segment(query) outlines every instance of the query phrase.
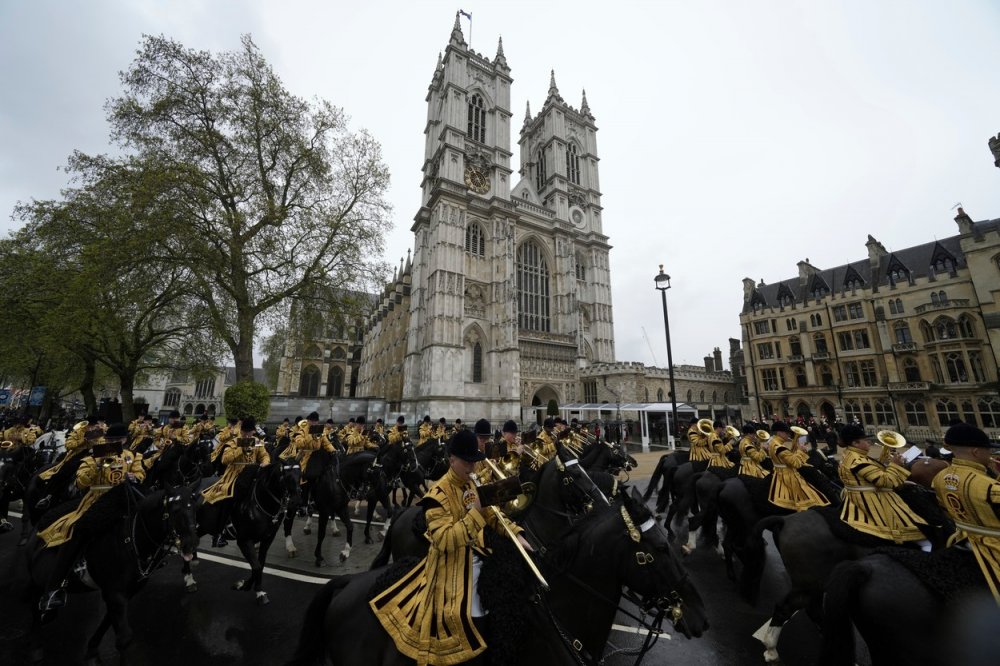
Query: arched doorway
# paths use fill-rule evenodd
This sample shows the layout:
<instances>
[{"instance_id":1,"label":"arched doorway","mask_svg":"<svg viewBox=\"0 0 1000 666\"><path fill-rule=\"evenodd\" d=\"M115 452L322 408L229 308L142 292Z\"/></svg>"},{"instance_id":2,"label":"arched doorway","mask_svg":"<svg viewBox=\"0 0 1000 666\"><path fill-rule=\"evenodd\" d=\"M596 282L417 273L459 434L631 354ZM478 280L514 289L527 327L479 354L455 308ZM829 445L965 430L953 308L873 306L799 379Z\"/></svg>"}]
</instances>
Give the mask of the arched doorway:
<instances>
[{"instance_id":1,"label":"arched doorway","mask_svg":"<svg viewBox=\"0 0 1000 666\"><path fill-rule=\"evenodd\" d=\"M539 388L535 393L532 399L532 408L534 412L536 423L541 424L546 417L547 412L550 408L550 403L554 402L558 408L560 402L558 394L551 386L546 385Z\"/></svg>"},{"instance_id":2,"label":"arched doorway","mask_svg":"<svg viewBox=\"0 0 1000 666\"><path fill-rule=\"evenodd\" d=\"M796 407L796 415L805 419L809 419L812 415L811 410L808 404L804 401L800 401Z\"/></svg>"},{"instance_id":3,"label":"arched doorway","mask_svg":"<svg viewBox=\"0 0 1000 666\"><path fill-rule=\"evenodd\" d=\"M820 406L820 410L822 415L826 418L828 424L833 424L836 419L836 412L833 406L828 402L823 402Z\"/></svg>"}]
</instances>

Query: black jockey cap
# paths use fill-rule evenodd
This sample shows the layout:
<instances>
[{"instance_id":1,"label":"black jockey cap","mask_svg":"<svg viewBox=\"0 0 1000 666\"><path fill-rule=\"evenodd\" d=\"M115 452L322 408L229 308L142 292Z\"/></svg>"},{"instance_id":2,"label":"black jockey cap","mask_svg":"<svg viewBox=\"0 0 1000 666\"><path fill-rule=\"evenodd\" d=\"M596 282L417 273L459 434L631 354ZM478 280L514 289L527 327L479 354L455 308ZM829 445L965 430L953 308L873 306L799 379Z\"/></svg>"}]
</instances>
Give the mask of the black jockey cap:
<instances>
[{"instance_id":1,"label":"black jockey cap","mask_svg":"<svg viewBox=\"0 0 1000 666\"><path fill-rule=\"evenodd\" d=\"M747 423L742 426L741 430L743 434L753 434L755 431L754 425Z\"/></svg>"},{"instance_id":2,"label":"black jockey cap","mask_svg":"<svg viewBox=\"0 0 1000 666\"><path fill-rule=\"evenodd\" d=\"M230 425L234 425L238 423L239 422L239 418L235 417L229 417L226 422Z\"/></svg>"},{"instance_id":3,"label":"black jockey cap","mask_svg":"<svg viewBox=\"0 0 1000 666\"><path fill-rule=\"evenodd\" d=\"M848 446L857 441L868 438L867 434L861 427L851 424L842 427L839 436L843 446Z\"/></svg>"},{"instance_id":4,"label":"black jockey cap","mask_svg":"<svg viewBox=\"0 0 1000 666\"><path fill-rule=\"evenodd\" d=\"M507 420L502 427L502 432L507 433L518 433L518 426L516 422L512 420Z\"/></svg>"},{"instance_id":5,"label":"black jockey cap","mask_svg":"<svg viewBox=\"0 0 1000 666\"><path fill-rule=\"evenodd\" d=\"M209 417L207 412L203 412L200 416L200 420L205 421L209 420Z\"/></svg>"},{"instance_id":6,"label":"black jockey cap","mask_svg":"<svg viewBox=\"0 0 1000 666\"><path fill-rule=\"evenodd\" d=\"M143 415L143 420L146 421L152 421L152 417L151 415L147 413L148 414Z\"/></svg>"},{"instance_id":7,"label":"black jockey cap","mask_svg":"<svg viewBox=\"0 0 1000 666\"><path fill-rule=\"evenodd\" d=\"M774 421L770 429L772 433L782 432L787 433L791 432L788 425L782 421Z\"/></svg>"},{"instance_id":8,"label":"black jockey cap","mask_svg":"<svg viewBox=\"0 0 1000 666\"><path fill-rule=\"evenodd\" d=\"M404 424L405 422L405 416L401 415L397 417L396 422L398 424Z\"/></svg>"},{"instance_id":9,"label":"black jockey cap","mask_svg":"<svg viewBox=\"0 0 1000 666\"><path fill-rule=\"evenodd\" d=\"M460 418L456 418L455 421L455 423L456 427L462 424L462 420Z\"/></svg>"},{"instance_id":10,"label":"black jockey cap","mask_svg":"<svg viewBox=\"0 0 1000 666\"><path fill-rule=\"evenodd\" d=\"M713 423L713 427L716 428L723 428L726 426L719 420L715 420Z\"/></svg>"},{"instance_id":11,"label":"black jockey cap","mask_svg":"<svg viewBox=\"0 0 1000 666\"><path fill-rule=\"evenodd\" d=\"M283 423L289 423L289 419L290 418L286 417L283 419Z\"/></svg>"},{"instance_id":12,"label":"black jockey cap","mask_svg":"<svg viewBox=\"0 0 1000 666\"><path fill-rule=\"evenodd\" d=\"M351 417L348 422L349 424L353 424L356 422L356 418L355 417Z\"/></svg>"},{"instance_id":13,"label":"black jockey cap","mask_svg":"<svg viewBox=\"0 0 1000 666\"><path fill-rule=\"evenodd\" d=\"M328 418L325 423L328 425L334 425L335 423L333 419L332 418Z\"/></svg>"},{"instance_id":14,"label":"black jockey cap","mask_svg":"<svg viewBox=\"0 0 1000 666\"><path fill-rule=\"evenodd\" d=\"M543 427L549 429L553 428L555 425L555 421L552 417L548 417L544 420L543 425Z\"/></svg>"},{"instance_id":15,"label":"black jockey cap","mask_svg":"<svg viewBox=\"0 0 1000 666\"><path fill-rule=\"evenodd\" d=\"M383 420L382 418L378 418L376 421L376 424L379 425L383 424Z\"/></svg>"},{"instance_id":16,"label":"black jockey cap","mask_svg":"<svg viewBox=\"0 0 1000 666\"><path fill-rule=\"evenodd\" d=\"M366 424L366 418L363 416L358 416L353 422L357 425L362 425L362 426Z\"/></svg>"},{"instance_id":17,"label":"black jockey cap","mask_svg":"<svg viewBox=\"0 0 1000 666\"><path fill-rule=\"evenodd\" d=\"M692 416L689 422L689 425L693 425L697 424L699 419L698 420L697 416Z\"/></svg>"},{"instance_id":18,"label":"black jockey cap","mask_svg":"<svg viewBox=\"0 0 1000 666\"><path fill-rule=\"evenodd\" d=\"M980 429L972 425L965 423L960 423L952 426L946 431L944 441L949 448L962 447L1000 449L1000 443L991 441L986 433Z\"/></svg>"},{"instance_id":19,"label":"black jockey cap","mask_svg":"<svg viewBox=\"0 0 1000 666\"><path fill-rule=\"evenodd\" d=\"M475 422L474 430L474 434L478 436L484 436L489 437L492 433L492 428L490 423L487 419L483 418Z\"/></svg>"},{"instance_id":20,"label":"black jockey cap","mask_svg":"<svg viewBox=\"0 0 1000 666\"><path fill-rule=\"evenodd\" d=\"M457 457L467 462L478 462L485 459L487 455L479 450L478 440L475 434L467 430L460 430L451 440L449 446L449 455Z\"/></svg>"},{"instance_id":21,"label":"black jockey cap","mask_svg":"<svg viewBox=\"0 0 1000 666\"><path fill-rule=\"evenodd\" d=\"M172 410L169 415L169 418L174 419L180 418L180 412L177 410Z\"/></svg>"},{"instance_id":22,"label":"black jockey cap","mask_svg":"<svg viewBox=\"0 0 1000 666\"><path fill-rule=\"evenodd\" d=\"M306 417L306 420L316 422L320 421L319 420L319 416L317 412L313 411Z\"/></svg>"},{"instance_id":23,"label":"black jockey cap","mask_svg":"<svg viewBox=\"0 0 1000 666\"><path fill-rule=\"evenodd\" d=\"M254 432L256 429L256 425L254 417L247 417L241 421L240 428L241 432Z\"/></svg>"},{"instance_id":24,"label":"black jockey cap","mask_svg":"<svg viewBox=\"0 0 1000 666\"><path fill-rule=\"evenodd\" d=\"M104 436L105 440L112 439L126 439L128 436L128 431L126 425L122 423L117 423L110 425Z\"/></svg>"},{"instance_id":25,"label":"black jockey cap","mask_svg":"<svg viewBox=\"0 0 1000 666\"><path fill-rule=\"evenodd\" d=\"M446 421L445 417L441 417L439 420L440 425L441 424L445 424L446 422Z\"/></svg>"},{"instance_id":26,"label":"black jockey cap","mask_svg":"<svg viewBox=\"0 0 1000 666\"><path fill-rule=\"evenodd\" d=\"M572 418L570 422L571 426L575 426L579 425L579 419L575 417L573 418Z\"/></svg>"},{"instance_id":27,"label":"black jockey cap","mask_svg":"<svg viewBox=\"0 0 1000 666\"><path fill-rule=\"evenodd\" d=\"M430 419L429 415L425 415L422 420L425 423L429 423L431 419Z\"/></svg>"}]
</instances>

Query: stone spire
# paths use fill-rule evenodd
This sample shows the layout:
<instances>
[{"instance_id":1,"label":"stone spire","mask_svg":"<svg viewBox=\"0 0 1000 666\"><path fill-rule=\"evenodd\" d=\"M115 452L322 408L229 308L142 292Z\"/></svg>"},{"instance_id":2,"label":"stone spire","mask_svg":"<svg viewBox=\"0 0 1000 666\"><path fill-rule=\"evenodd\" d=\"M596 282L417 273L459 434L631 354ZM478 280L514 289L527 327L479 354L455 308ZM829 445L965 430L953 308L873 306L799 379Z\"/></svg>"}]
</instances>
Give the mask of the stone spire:
<instances>
[{"instance_id":1,"label":"stone spire","mask_svg":"<svg viewBox=\"0 0 1000 666\"><path fill-rule=\"evenodd\" d=\"M546 101L553 99L562 102L564 101L560 94L555 80L554 69L550 72L550 85L548 93L548 97Z\"/></svg>"},{"instance_id":2,"label":"stone spire","mask_svg":"<svg viewBox=\"0 0 1000 666\"><path fill-rule=\"evenodd\" d=\"M524 124L526 125L531 121L530 102L529 100L526 100L526 111L524 119Z\"/></svg>"},{"instance_id":3,"label":"stone spire","mask_svg":"<svg viewBox=\"0 0 1000 666\"><path fill-rule=\"evenodd\" d=\"M498 43L496 55L493 62L495 66L509 72L509 67L503 50L502 35L498 39Z\"/></svg>"},{"instance_id":4,"label":"stone spire","mask_svg":"<svg viewBox=\"0 0 1000 666\"><path fill-rule=\"evenodd\" d=\"M589 118L594 119L592 114L587 100L585 88L582 93L582 101L580 109L581 114Z\"/></svg>"},{"instance_id":5,"label":"stone spire","mask_svg":"<svg viewBox=\"0 0 1000 666\"><path fill-rule=\"evenodd\" d=\"M405 273L409 273L411 269L412 264L411 257L411 251L408 247L406 260Z\"/></svg>"},{"instance_id":6,"label":"stone spire","mask_svg":"<svg viewBox=\"0 0 1000 666\"><path fill-rule=\"evenodd\" d=\"M450 45L465 47L467 46L460 24L460 13L456 11L455 21L449 42Z\"/></svg>"}]
</instances>

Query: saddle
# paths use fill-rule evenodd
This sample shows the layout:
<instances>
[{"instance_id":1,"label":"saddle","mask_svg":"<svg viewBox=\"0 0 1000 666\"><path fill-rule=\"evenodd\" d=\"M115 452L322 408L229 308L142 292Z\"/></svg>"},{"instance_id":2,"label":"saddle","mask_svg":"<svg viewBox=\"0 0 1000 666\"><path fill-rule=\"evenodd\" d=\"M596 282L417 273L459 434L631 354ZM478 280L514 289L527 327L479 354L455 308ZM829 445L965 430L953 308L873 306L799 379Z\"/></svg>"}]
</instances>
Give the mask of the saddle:
<instances>
[{"instance_id":1,"label":"saddle","mask_svg":"<svg viewBox=\"0 0 1000 666\"><path fill-rule=\"evenodd\" d=\"M836 537L841 540L863 548L882 548L897 545L891 541L858 531L840 519L841 506L832 505L824 507L816 507L810 510L819 512L826 521L831 533ZM902 549L911 550L911 548L899 547Z\"/></svg>"},{"instance_id":2,"label":"saddle","mask_svg":"<svg viewBox=\"0 0 1000 666\"><path fill-rule=\"evenodd\" d=\"M964 547L951 547L929 553L920 550L895 547L878 548L877 553L885 554L908 570L922 582L928 590L943 603L949 605L960 601L968 594L987 590L981 571L972 552Z\"/></svg>"}]
</instances>

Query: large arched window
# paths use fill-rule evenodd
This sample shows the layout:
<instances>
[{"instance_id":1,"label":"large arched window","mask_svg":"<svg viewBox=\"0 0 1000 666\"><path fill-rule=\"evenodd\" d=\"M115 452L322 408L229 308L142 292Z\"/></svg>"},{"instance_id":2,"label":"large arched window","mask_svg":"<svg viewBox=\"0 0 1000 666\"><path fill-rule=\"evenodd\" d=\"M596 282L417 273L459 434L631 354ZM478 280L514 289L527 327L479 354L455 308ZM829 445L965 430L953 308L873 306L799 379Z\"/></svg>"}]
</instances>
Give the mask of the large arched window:
<instances>
[{"instance_id":1,"label":"large arched window","mask_svg":"<svg viewBox=\"0 0 1000 666\"><path fill-rule=\"evenodd\" d=\"M921 377L919 368L915 360L911 358L907 358L903 364L906 381L913 382L917 382L921 381Z\"/></svg>"},{"instance_id":2,"label":"large arched window","mask_svg":"<svg viewBox=\"0 0 1000 666\"><path fill-rule=\"evenodd\" d=\"M327 397L339 397L343 394L344 372L340 366L332 366L328 372L327 389Z\"/></svg>"},{"instance_id":3,"label":"large arched window","mask_svg":"<svg viewBox=\"0 0 1000 666\"><path fill-rule=\"evenodd\" d=\"M315 365L308 365L302 371L300 380L299 395L303 397L318 397L319 391L321 372Z\"/></svg>"},{"instance_id":4,"label":"large arched window","mask_svg":"<svg viewBox=\"0 0 1000 666\"><path fill-rule=\"evenodd\" d=\"M481 256L485 256L485 234L481 226L475 222L470 222L466 228L465 241L465 250L474 255Z\"/></svg>"},{"instance_id":5,"label":"large arched window","mask_svg":"<svg viewBox=\"0 0 1000 666\"><path fill-rule=\"evenodd\" d=\"M304 358L322 358L322 352L319 346L314 344L308 346L305 350L303 354Z\"/></svg>"},{"instance_id":6,"label":"large arched window","mask_svg":"<svg viewBox=\"0 0 1000 666\"><path fill-rule=\"evenodd\" d=\"M474 94L471 98L468 105L468 127L467 132L469 137L474 140L481 143L485 143L486 123L486 112L484 106L482 97L478 94Z\"/></svg>"},{"instance_id":7,"label":"large arched window","mask_svg":"<svg viewBox=\"0 0 1000 666\"><path fill-rule=\"evenodd\" d=\"M575 184L580 184L580 173L579 158L577 152L577 148L574 143L570 143L567 148L566 154L567 170L569 181Z\"/></svg>"},{"instance_id":8,"label":"large arched window","mask_svg":"<svg viewBox=\"0 0 1000 666\"><path fill-rule=\"evenodd\" d=\"M549 295L550 291L549 271L545 257L541 248L534 240L529 240L518 247L516 256L519 328L531 331L550 332L551 328Z\"/></svg>"},{"instance_id":9,"label":"large arched window","mask_svg":"<svg viewBox=\"0 0 1000 666\"><path fill-rule=\"evenodd\" d=\"M995 428L1000 427L1000 399L993 397L988 398L984 397L978 400L978 407L983 427L988 428Z\"/></svg>"},{"instance_id":10,"label":"large arched window","mask_svg":"<svg viewBox=\"0 0 1000 666\"><path fill-rule=\"evenodd\" d=\"M827 353L828 351L827 342L824 334L819 332L814 334L813 339L815 350L818 353Z\"/></svg>"},{"instance_id":11,"label":"large arched window","mask_svg":"<svg viewBox=\"0 0 1000 666\"><path fill-rule=\"evenodd\" d=\"M472 369L471 367L472 382L477 383L481 383L483 380L483 351L481 343L477 342L473 345L472 352Z\"/></svg>"},{"instance_id":12,"label":"large arched window","mask_svg":"<svg viewBox=\"0 0 1000 666\"><path fill-rule=\"evenodd\" d=\"M975 331L971 318L966 315L962 315L959 319L958 324L959 331L961 336L968 338L974 337Z\"/></svg>"},{"instance_id":13,"label":"large arched window","mask_svg":"<svg viewBox=\"0 0 1000 666\"><path fill-rule=\"evenodd\" d=\"M960 353L954 352L946 355L946 364L948 379L951 383L963 383L968 382L968 376L964 359Z\"/></svg>"},{"instance_id":14,"label":"large arched window","mask_svg":"<svg viewBox=\"0 0 1000 666\"><path fill-rule=\"evenodd\" d=\"M175 407L179 406L181 395L180 389L176 388L172 388L165 391L164 402L164 406L171 407Z\"/></svg>"},{"instance_id":15,"label":"large arched window","mask_svg":"<svg viewBox=\"0 0 1000 666\"><path fill-rule=\"evenodd\" d=\"M952 421L960 420L961 418L957 405L952 399L939 399L936 403L936 409L939 423L941 427L946 427L950 425Z\"/></svg>"},{"instance_id":16,"label":"large arched window","mask_svg":"<svg viewBox=\"0 0 1000 666\"><path fill-rule=\"evenodd\" d=\"M928 422L925 405L922 401L908 401L904 403L904 407L907 423L909 426L927 426Z\"/></svg>"},{"instance_id":17,"label":"large arched window","mask_svg":"<svg viewBox=\"0 0 1000 666\"><path fill-rule=\"evenodd\" d=\"M536 172L536 190L540 193L544 187L547 178L546 171L546 167L544 149L540 147L537 153Z\"/></svg>"},{"instance_id":18,"label":"large arched window","mask_svg":"<svg viewBox=\"0 0 1000 666\"><path fill-rule=\"evenodd\" d=\"M201 379L196 383L195 392L195 397L199 398L214 397L215 377Z\"/></svg>"}]
</instances>

